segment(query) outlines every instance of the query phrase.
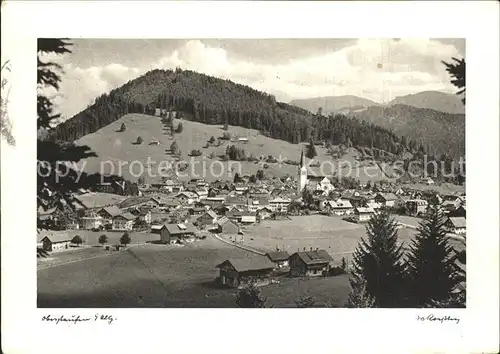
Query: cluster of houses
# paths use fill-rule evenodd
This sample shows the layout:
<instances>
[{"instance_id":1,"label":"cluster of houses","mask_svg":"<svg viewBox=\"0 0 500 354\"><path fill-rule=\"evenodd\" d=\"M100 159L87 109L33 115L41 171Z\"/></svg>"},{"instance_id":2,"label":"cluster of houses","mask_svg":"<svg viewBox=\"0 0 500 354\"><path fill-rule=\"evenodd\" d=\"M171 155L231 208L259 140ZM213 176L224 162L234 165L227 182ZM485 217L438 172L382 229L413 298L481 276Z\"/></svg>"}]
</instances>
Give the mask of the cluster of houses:
<instances>
[{"instance_id":1,"label":"cluster of houses","mask_svg":"<svg viewBox=\"0 0 500 354\"><path fill-rule=\"evenodd\" d=\"M149 185L138 186L138 195L127 197L111 193L80 190L73 196L71 207L76 217L69 219L64 217L64 229L102 230L117 231L147 230L160 235L162 241L169 242L173 239L192 237L197 230L205 230L225 234L236 234L241 232L243 225L251 225L266 219L280 217L286 214L299 214L303 205L297 187L297 182L289 178L272 178L251 183L248 176L242 176L242 181L238 183L219 181L209 183L201 179L192 179L186 182L170 179ZM425 214L430 196L418 191L387 185L375 186L369 189L361 187L356 190L336 189L328 177L307 176L307 180L301 179L302 188L308 189L312 195L313 205L307 205L322 213L334 216L347 216L352 221L361 223L366 222L382 207L387 207L410 216L421 216ZM449 233L465 234L465 195L447 195L439 197L449 218L446 223ZM50 220L54 224L63 223L57 208L39 206L39 220ZM172 221L172 216L177 216L176 220Z\"/></svg>"},{"instance_id":2,"label":"cluster of houses","mask_svg":"<svg viewBox=\"0 0 500 354\"><path fill-rule=\"evenodd\" d=\"M239 288L251 282L259 286L271 284L274 276L278 274L287 274L293 277L309 277L326 276L330 274L330 270L334 267L333 258L329 255L327 251L317 249L308 251L304 250L299 250L291 255L285 251L277 251L268 253L264 256L250 256L242 258L227 260L216 266L219 270L218 279L221 284L226 286Z\"/></svg>"}]
</instances>

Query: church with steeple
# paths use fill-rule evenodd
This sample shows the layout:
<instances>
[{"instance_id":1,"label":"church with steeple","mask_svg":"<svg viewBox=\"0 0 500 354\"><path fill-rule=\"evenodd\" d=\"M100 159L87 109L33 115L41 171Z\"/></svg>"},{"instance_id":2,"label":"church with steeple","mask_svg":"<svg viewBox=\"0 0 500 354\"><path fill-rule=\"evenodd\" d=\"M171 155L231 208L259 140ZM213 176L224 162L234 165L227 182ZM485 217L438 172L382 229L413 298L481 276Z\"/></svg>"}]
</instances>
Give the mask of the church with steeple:
<instances>
[{"instance_id":1,"label":"church with steeple","mask_svg":"<svg viewBox=\"0 0 500 354\"><path fill-rule=\"evenodd\" d=\"M303 191L307 184L307 170L305 162L304 153L302 149L297 174L297 196L301 196Z\"/></svg>"}]
</instances>

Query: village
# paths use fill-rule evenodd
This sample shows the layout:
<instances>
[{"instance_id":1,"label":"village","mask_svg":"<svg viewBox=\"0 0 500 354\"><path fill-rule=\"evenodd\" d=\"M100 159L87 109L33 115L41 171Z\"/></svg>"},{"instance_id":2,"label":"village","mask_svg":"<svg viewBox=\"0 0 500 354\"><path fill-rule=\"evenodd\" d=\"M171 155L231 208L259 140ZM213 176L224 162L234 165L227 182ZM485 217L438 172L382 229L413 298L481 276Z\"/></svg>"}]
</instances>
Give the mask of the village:
<instances>
[{"instance_id":1,"label":"village","mask_svg":"<svg viewBox=\"0 0 500 354\"><path fill-rule=\"evenodd\" d=\"M430 199L437 198L447 214L446 229L450 238L465 243L466 223L466 194L440 195L431 191L422 191L388 183L360 184L355 190L339 186L335 187L331 177L308 175L302 153L296 178L263 178L252 181L251 176L241 175L236 183L224 181L207 182L202 179L194 179L184 182L174 179L165 179L158 183L138 185L137 195L124 197L121 183L101 183L92 191L82 189L73 195L71 210L75 211L71 218L58 208L40 209L38 215L40 222L50 225L51 231L42 230L38 236L39 264L42 268L65 252L64 262L72 262L72 250L78 249L78 257L82 257L82 249L89 248L89 257L96 257L95 248L107 251L145 244L154 244L166 247L182 247L211 238L249 253L246 258L228 259L212 266L219 270L217 280L223 286L239 288L250 282L266 285L276 281L276 276L305 277L327 276L346 273L349 257L360 238L364 236L364 226L379 209L387 207L395 216L400 228L409 230L408 237L416 230L419 220L425 213ZM300 230L308 219L312 224L323 224L323 232L315 239L317 225L312 229ZM280 229L289 231L280 236ZM351 239L350 243L341 239Z\"/></svg>"}]
</instances>

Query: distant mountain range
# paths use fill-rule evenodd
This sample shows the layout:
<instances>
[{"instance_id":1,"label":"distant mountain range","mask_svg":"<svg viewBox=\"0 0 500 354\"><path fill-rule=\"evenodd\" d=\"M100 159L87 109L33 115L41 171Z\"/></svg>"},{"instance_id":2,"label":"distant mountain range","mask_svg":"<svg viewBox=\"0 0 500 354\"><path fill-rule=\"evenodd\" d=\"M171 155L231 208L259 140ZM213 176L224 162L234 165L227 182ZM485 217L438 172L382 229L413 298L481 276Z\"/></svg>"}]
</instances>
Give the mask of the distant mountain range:
<instances>
[{"instance_id":1,"label":"distant mountain range","mask_svg":"<svg viewBox=\"0 0 500 354\"><path fill-rule=\"evenodd\" d=\"M460 96L436 91L426 91L415 94L397 97L386 105L355 96L336 96L294 100L290 104L316 113L321 106L324 114L337 113L342 112L390 130L400 136L405 136L422 143L426 146L430 145L434 151L445 152L455 157L464 156L465 152L465 109Z\"/></svg>"},{"instance_id":2,"label":"distant mountain range","mask_svg":"<svg viewBox=\"0 0 500 354\"><path fill-rule=\"evenodd\" d=\"M437 91L422 91L424 92L397 97L387 104L385 106L391 106L400 104L411 106L418 108L426 108L447 113L458 114L465 114L465 107L461 101L461 97L456 95ZM305 99L299 99L293 100L289 103L314 113L316 113L321 106L324 114L351 111L357 111L374 106L383 106L384 105L368 99L350 95L344 96L336 96L320 97Z\"/></svg>"},{"instance_id":3,"label":"distant mountain range","mask_svg":"<svg viewBox=\"0 0 500 354\"><path fill-rule=\"evenodd\" d=\"M400 136L405 136L417 142L422 142L426 147L431 146L431 152L445 152L454 158L458 158L465 155L465 114L452 114L425 108L419 108L407 105L397 104L389 107L381 106L373 106L361 111L349 113L361 120L366 121L390 130Z\"/></svg>"},{"instance_id":4,"label":"distant mountain range","mask_svg":"<svg viewBox=\"0 0 500 354\"><path fill-rule=\"evenodd\" d=\"M411 106L418 108L425 108L452 114L465 114L465 107L461 100L461 96L437 91L425 91L420 93L397 97L390 102L389 106L400 104Z\"/></svg>"},{"instance_id":5,"label":"distant mountain range","mask_svg":"<svg viewBox=\"0 0 500 354\"><path fill-rule=\"evenodd\" d=\"M343 96L333 96L321 97L306 99L300 99L292 100L290 104L307 110L315 114L321 106L324 114L341 112L346 111L353 111L367 108L373 106L380 106L381 104L371 100L351 95L347 95Z\"/></svg>"}]
</instances>

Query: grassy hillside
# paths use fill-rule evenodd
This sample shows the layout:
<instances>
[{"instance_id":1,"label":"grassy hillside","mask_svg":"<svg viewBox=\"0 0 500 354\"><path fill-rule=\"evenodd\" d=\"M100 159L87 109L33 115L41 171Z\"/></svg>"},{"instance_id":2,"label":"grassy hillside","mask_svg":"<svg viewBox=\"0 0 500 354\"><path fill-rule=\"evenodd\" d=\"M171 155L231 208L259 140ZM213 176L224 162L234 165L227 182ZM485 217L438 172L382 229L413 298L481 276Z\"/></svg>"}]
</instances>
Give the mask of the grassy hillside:
<instances>
[{"instance_id":1,"label":"grassy hillside","mask_svg":"<svg viewBox=\"0 0 500 354\"><path fill-rule=\"evenodd\" d=\"M114 173L122 175L126 179L137 180L132 174L140 173L140 163L146 170L148 157L157 164L151 165L151 177L145 172L145 181L154 182L160 180L159 164L163 161L173 162L174 158L168 151L172 142L176 141L181 151L183 160L190 161L190 167L184 172L188 175L180 178L185 180L193 177L204 178L210 181L218 179L233 180L234 174L219 175L222 164L226 172L230 170L228 166L234 166L233 174L238 172L238 163L241 164L241 173L249 175L262 168L267 175L280 177L288 174L295 178L297 166L277 163L267 163L268 168L264 169L263 162L235 161L219 162L219 158L209 159L212 153L216 156L223 155L228 144L234 144L238 147L243 148L248 156L272 155L275 159L299 161L300 151L307 144L292 144L288 142L267 137L254 130L230 125L228 131L231 135L248 138L248 143L237 143L222 141L222 145L204 148L211 136L215 138L221 137L224 132L221 125L209 125L187 120L174 119L174 127L181 121L183 125L183 133L175 134L173 139L159 117L140 114L128 114L111 124L76 141L77 145L87 145L99 156L84 160L86 172L101 172L101 165L105 167L102 172L106 173L113 172L110 167L114 165ZM350 175L363 181L389 179L374 162L360 162L356 160L360 153L350 147L342 157L342 175L346 175L351 167ZM322 171L312 166L311 173L324 173L329 175L338 169L338 160L333 160L324 147L319 145L315 147L318 154L315 160L319 162L331 161L325 164ZM190 158L189 154L193 149L200 150L204 155ZM141 145L134 144L140 135L144 141ZM127 126L125 132L119 132L122 122ZM148 145L152 140L157 140L159 145ZM118 166L123 161L121 174ZM130 164L134 161L140 162L133 164L130 171Z\"/></svg>"}]
</instances>

